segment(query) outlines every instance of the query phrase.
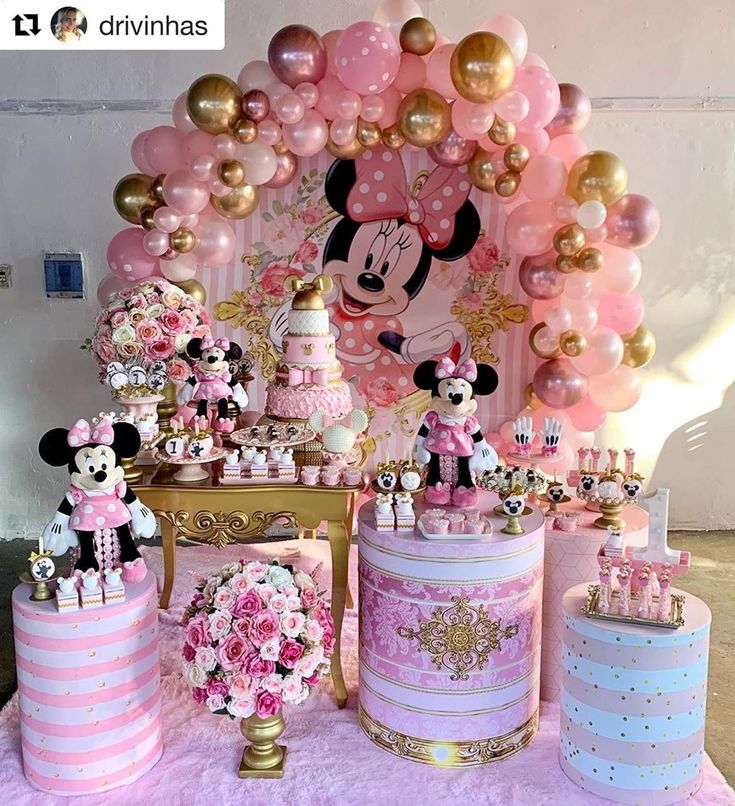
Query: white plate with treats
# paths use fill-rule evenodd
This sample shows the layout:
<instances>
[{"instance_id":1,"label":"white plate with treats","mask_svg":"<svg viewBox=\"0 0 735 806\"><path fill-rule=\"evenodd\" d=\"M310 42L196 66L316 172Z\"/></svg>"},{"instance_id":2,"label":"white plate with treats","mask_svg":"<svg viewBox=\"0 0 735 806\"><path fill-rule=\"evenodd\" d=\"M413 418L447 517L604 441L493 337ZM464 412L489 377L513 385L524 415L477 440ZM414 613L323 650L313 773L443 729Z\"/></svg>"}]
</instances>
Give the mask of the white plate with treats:
<instances>
[{"instance_id":1,"label":"white plate with treats","mask_svg":"<svg viewBox=\"0 0 735 806\"><path fill-rule=\"evenodd\" d=\"M175 457L171 456L164 451L157 450L153 453L157 460L172 465L180 466L182 468L172 477L177 481L183 482L200 481L209 478L209 473L201 466L218 460L223 458L228 451L222 447L214 447L207 456L195 457L185 456Z\"/></svg>"},{"instance_id":2,"label":"white plate with treats","mask_svg":"<svg viewBox=\"0 0 735 806\"><path fill-rule=\"evenodd\" d=\"M422 536L428 540L443 541L472 541L481 540L492 536L493 532L493 528L491 523L486 517L481 515L479 520L485 524L485 531L479 534L464 532L459 533L455 532L449 532L445 534L440 534L432 533L427 530L421 517L417 520L417 527Z\"/></svg>"},{"instance_id":3,"label":"white plate with treats","mask_svg":"<svg viewBox=\"0 0 735 806\"><path fill-rule=\"evenodd\" d=\"M294 424L295 432L291 434L287 433L288 424L276 424L274 436L269 435L270 426L266 425L256 426L236 430L226 437L235 444L261 448L298 446L315 439L315 432L305 424Z\"/></svg>"}]
</instances>

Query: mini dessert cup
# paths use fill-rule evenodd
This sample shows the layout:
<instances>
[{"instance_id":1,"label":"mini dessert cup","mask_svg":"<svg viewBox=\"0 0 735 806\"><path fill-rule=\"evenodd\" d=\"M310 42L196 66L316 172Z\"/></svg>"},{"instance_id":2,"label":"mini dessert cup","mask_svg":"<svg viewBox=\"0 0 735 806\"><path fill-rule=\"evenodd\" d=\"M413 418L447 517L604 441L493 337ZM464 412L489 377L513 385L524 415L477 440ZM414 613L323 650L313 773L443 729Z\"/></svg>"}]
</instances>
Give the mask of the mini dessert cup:
<instances>
[{"instance_id":1,"label":"mini dessert cup","mask_svg":"<svg viewBox=\"0 0 735 806\"><path fill-rule=\"evenodd\" d=\"M300 479L302 483L308 486L316 486L319 481L320 468L317 466L305 466L301 469Z\"/></svg>"},{"instance_id":2,"label":"mini dessert cup","mask_svg":"<svg viewBox=\"0 0 735 806\"><path fill-rule=\"evenodd\" d=\"M340 484L341 470L338 468L330 466L326 466L321 468L321 482L326 486L334 487Z\"/></svg>"},{"instance_id":3,"label":"mini dessert cup","mask_svg":"<svg viewBox=\"0 0 735 806\"><path fill-rule=\"evenodd\" d=\"M448 522L448 532L455 534L460 534L464 532L465 516L463 513L447 513L445 517Z\"/></svg>"},{"instance_id":4,"label":"mini dessert cup","mask_svg":"<svg viewBox=\"0 0 735 806\"><path fill-rule=\"evenodd\" d=\"M469 519L465 521L465 532L469 534L478 535L483 534L485 530L486 524L484 521L478 518L477 520L469 520Z\"/></svg>"},{"instance_id":5,"label":"mini dessert cup","mask_svg":"<svg viewBox=\"0 0 735 806\"><path fill-rule=\"evenodd\" d=\"M362 470L359 468L343 468L342 475L344 483L349 486L356 486L362 483Z\"/></svg>"},{"instance_id":6,"label":"mini dessert cup","mask_svg":"<svg viewBox=\"0 0 735 806\"><path fill-rule=\"evenodd\" d=\"M467 522L472 522L479 521L481 517L480 511L476 509L469 509L464 511L465 518Z\"/></svg>"},{"instance_id":7,"label":"mini dessert cup","mask_svg":"<svg viewBox=\"0 0 735 806\"><path fill-rule=\"evenodd\" d=\"M448 519L444 518L438 518L432 523L435 528L430 531L431 534L435 534L444 535L448 534L449 530L450 523Z\"/></svg>"}]
</instances>

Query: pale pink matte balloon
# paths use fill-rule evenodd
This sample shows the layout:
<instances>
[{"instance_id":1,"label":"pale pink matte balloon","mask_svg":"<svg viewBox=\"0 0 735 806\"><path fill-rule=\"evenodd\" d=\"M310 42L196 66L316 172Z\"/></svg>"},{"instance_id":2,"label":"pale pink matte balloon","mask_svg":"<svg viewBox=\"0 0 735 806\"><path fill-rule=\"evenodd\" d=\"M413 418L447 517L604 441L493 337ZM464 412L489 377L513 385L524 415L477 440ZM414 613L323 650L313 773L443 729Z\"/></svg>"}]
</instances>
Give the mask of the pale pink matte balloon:
<instances>
[{"instance_id":1,"label":"pale pink matte balloon","mask_svg":"<svg viewBox=\"0 0 735 806\"><path fill-rule=\"evenodd\" d=\"M567 195L563 195L552 200L552 211L555 218L559 223L566 224L576 222L577 211L579 206L575 199Z\"/></svg>"},{"instance_id":2,"label":"pale pink matte balloon","mask_svg":"<svg viewBox=\"0 0 735 806\"><path fill-rule=\"evenodd\" d=\"M106 254L108 265L113 273L128 280L138 280L157 273L159 263L158 259L147 252L144 247L144 238L147 233L142 228L136 227L129 227L117 233L109 243ZM161 233L166 240L166 246L168 246L168 236Z\"/></svg>"},{"instance_id":3,"label":"pale pink matte balloon","mask_svg":"<svg viewBox=\"0 0 735 806\"><path fill-rule=\"evenodd\" d=\"M357 119L361 112L362 108L362 100L359 94L351 90L344 90L337 96L337 112L339 117L348 120L352 120Z\"/></svg>"},{"instance_id":4,"label":"pale pink matte balloon","mask_svg":"<svg viewBox=\"0 0 735 806\"><path fill-rule=\"evenodd\" d=\"M660 216L656 207L647 197L637 194L626 194L608 207L606 223L608 230L608 241L613 244L634 249L641 248L652 242L656 236L660 227Z\"/></svg>"},{"instance_id":5,"label":"pale pink matte balloon","mask_svg":"<svg viewBox=\"0 0 735 806\"><path fill-rule=\"evenodd\" d=\"M184 163L182 148L183 133L171 126L158 126L150 131L145 141L145 154L147 162L152 168L155 174L168 173L177 169Z\"/></svg>"},{"instance_id":6,"label":"pale pink matte balloon","mask_svg":"<svg viewBox=\"0 0 735 806\"><path fill-rule=\"evenodd\" d=\"M238 143L231 135L224 133L215 136L214 141L214 150L216 155L221 159L230 159L234 157L236 153Z\"/></svg>"},{"instance_id":7,"label":"pale pink matte balloon","mask_svg":"<svg viewBox=\"0 0 735 806\"><path fill-rule=\"evenodd\" d=\"M644 314L644 305L641 295L636 291L631 291L623 295L607 295L600 298L598 310L599 324L608 326L620 334L630 334L642 323Z\"/></svg>"},{"instance_id":8,"label":"pale pink matte balloon","mask_svg":"<svg viewBox=\"0 0 735 806\"><path fill-rule=\"evenodd\" d=\"M101 307L106 307L111 299L111 298L130 285L128 279L112 273L105 276L100 282L97 288L97 298Z\"/></svg>"},{"instance_id":9,"label":"pale pink matte balloon","mask_svg":"<svg viewBox=\"0 0 735 806\"><path fill-rule=\"evenodd\" d=\"M364 120L370 122L378 122L384 114L385 110L385 104L383 98L379 95L367 95L362 100L362 108L361 115Z\"/></svg>"},{"instance_id":10,"label":"pale pink matte balloon","mask_svg":"<svg viewBox=\"0 0 735 806\"><path fill-rule=\"evenodd\" d=\"M606 419L606 412L591 400L588 394L573 406L565 410L569 416L574 426L584 432L593 432L601 428Z\"/></svg>"},{"instance_id":11,"label":"pale pink matte balloon","mask_svg":"<svg viewBox=\"0 0 735 806\"><path fill-rule=\"evenodd\" d=\"M164 261L161 266L161 270L164 277L172 282L179 282L191 279L195 276L198 265L196 258L190 253L179 255L172 260Z\"/></svg>"},{"instance_id":12,"label":"pale pink matte balloon","mask_svg":"<svg viewBox=\"0 0 735 806\"><path fill-rule=\"evenodd\" d=\"M560 95L559 86L551 73L540 67L524 66L516 71L512 89L526 96L529 103L529 112L523 119L516 124L518 129L527 130L543 128L553 119L559 109Z\"/></svg>"},{"instance_id":13,"label":"pale pink matte balloon","mask_svg":"<svg viewBox=\"0 0 735 806\"><path fill-rule=\"evenodd\" d=\"M181 221L180 226L188 228L193 228L198 224L200 217L199 213L192 214L181 216ZM202 211L202 216L204 213Z\"/></svg>"},{"instance_id":14,"label":"pale pink matte balloon","mask_svg":"<svg viewBox=\"0 0 735 806\"><path fill-rule=\"evenodd\" d=\"M552 330L549 326L544 326L539 329L534 336L533 342L536 349L545 354L552 354L559 346L559 332Z\"/></svg>"},{"instance_id":15,"label":"pale pink matte balloon","mask_svg":"<svg viewBox=\"0 0 735 806\"><path fill-rule=\"evenodd\" d=\"M207 153L199 156L195 158L190 162L189 167L190 172L193 177L200 181L207 181L214 175L215 169L219 161L217 157Z\"/></svg>"},{"instance_id":16,"label":"pale pink matte balloon","mask_svg":"<svg viewBox=\"0 0 735 806\"><path fill-rule=\"evenodd\" d=\"M554 231L557 227L557 223L553 217L550 205L540 202L525 202L511 212L506 222L506 235L510 249L522 255L537 255L546 251L550 248Z\"/></svg>"},{"instance_id":17,"label":"pale pink matte balloon","mask_svg":"<svg viewBox=\"0 0 735 806\"><path fill-rule=\"evenodd\" d=\"M530 159L523 173L522 184L522 190L529 199L535 201L550 201L562 194L566 187L568 177L568 173L562 161L557 157L547 154L538 154Z\"/></svg>"},{"instance_id":18,"label":"pale pink matte balloon","mask_svg":"<svg viewBox=\"0 0 735 806\"><path fill-rule=\"evenodd\" d=\"M475 139L489 130L494 118L493 105L489 103L479 104L469 101L463 98L458 98L451 106L452 125L457 134L467 139Z\"/></svg>"},{"instance_id":19,"label":"pale pink matte balloon","mask_svg":"<svg viewBox=\"0 0 735 806\"><path fill-rule=\"evenodd\" d=\"M318 153L325 147L328 137L328 128L324 118L314 108L306 111L303 119L297 124L284 124L282 128L283 140L285 144L294 154L305 157L312 156Z\"/></svg>"},{"instance_id":20,"label":"pale pink matte balloon","mask_svg":"<svg viewBox=\"0 0 735 806\"><path fill-rule=\"evenodd\" d=\"M154 211L153 218L154 223L157 229L165 233L173 233L181 224L181 215L176 211L170 208L164 206L159 208Z\"/></svg>"},{"instance_id":21,"label":"pale pink matte balloon","mask_svg":"<svg viewBox=\"0 0 735 806\"><path fill-rule=\"evenodd\" d=\"M131 158L138 170L145 174L152 176L156 176L156 171L149 163L145 155L145 146L149 131L145 130L137 135L134 139L131 145Z\"/></svg>"},{"instance_id":22,"label":"pale pink matte balloon","mask_svg":"<svg viewBox=\"0 0 735 806\"><path fill-rule=\"evenodd\" d=\"M585 334L589 333L598 325L597 299L591 297L580 300L568 300L565 306L571 315L571 320L570 329L577 330Z\"/></svg>"},{"instance_id":23,"label":"pale pink matte balloon","mask_svg":"<svg viewBox=\"0 0 735 806\"><path fill-rule=\"evenodd\" d=\"M180 170L168 174L163 181L163 197L167 205L182 214L191 214L200 212L209 202L209 192L207 186L190 175L187 170Z\"/></svg>"},{"instance_id":24,"label":"pale pink matte balloon","mask_svg":"<svg viewBox=\"0 0 735 806\"><path fill-rule=\"evenodd\" d=\"M243 162L245 166L245 181L252 185L262 185L269 181L275 174L278 167L277 157L272 147L261 141L257 140L249 144L240 145L238 149L238 156Z\"/></svg>"},{"instance_id":25,"label":"pale pink matte balloon","mask_svg":"<svg viewBox=\"0 0 735 806\"><path fill-rule=\"evenodd\" d=\"M574 273L565 275L564 290L562 297L564 304L568 300L579 300L589 297L593 289L593 283L592 276L588 273L580 271L575 271Z\"/></svg>"},{"instance_id":26,"label":"pale pink matte balloon","mask_svg":"<svg viewBox=\"0 0 735 806\"><path fill-rule=\"evenodd\" d=\"M315 106L319 98L319 92L316 84L309 82L302 82L295 87L294 91L301 99L306 108L311 108Z\"/></svg>"},{"instance_id":27,"label":"pale pink matte balloon","mask_svg":"<svg viewBox=\"0 0 735 806\"><path fill-rule=\"evenodd\" d=\"M402 52L400 59L400 68L393 82L393 86L403 94L407 94L414 90L424 86L426 79L426 64L423 59L419 55L408 52Z\"/></svg>"},{"instance_id":28,"label":"pale pink matte balloon","mask_svg":"<svg viewBox=\"0 0 735 806\"><path fill-rule=\"evenodd\" d=\"M275 121L268 119L262 121L258 125L258 140L268 145L273 146L281 142L282 136L281 128Z\"/></svg>"},{"instance_id":29,"label":"pale pink matte balloon","mask_svg":"<svg viewBox=\"0 0 735 806\"><path fill-rule=\"evenodd\" d=\"M380 93L393 82L400 67L400 56L401 52L396 39L391 33L389 28L375 22L357 22L347 27L340 36L335 46L335 59L338 77L346 87L361 94Z\"/></svg>"},{"instance_id":30,"label":"pale pink matte balloon","mask_svg":"<svg viewBox=\"0 0 735 806\"><path fill-rule=\"evenodd\" d=\"M546 314L545 319L548 328L558 334L570 329L572 321L571 313L567 307L557 303L558 304L548 310Z\"/></svg>"},{"instance_id":31,"label":"pale pink matte balloon","mask_svg":"<svg viewBox=\"0 0 735 806\"><path fill-rule=\"evenodd\" d=\"M338 117L337 104L337 99L341 92L345 91L345 87L339 79L335 76L327 75L321 81L316 84L319 92L319 98L314 108L320 114L325 118L329 120L333 120Z\"/></svg>"},{"instance_id":32,"label":"pale pink matte balloon","mask_svg":"<svg viewBox=\"0 0 735 806\"><path fill-rule=\"evenodd\" d=\"M294 92L289 92L275 99L272 105L273 110L276 115L282 122L291 124L299 122L303 118L305 111L305 106L303 100Z\"/></svg>"},{"instance_id":33,"label":"pale pink matte balloon","mask_svg":"<svg viewBox=\"0 0 735 806\"><path fill-rule=\"evenodd\" d=\"M535 66L540 67L546 70L549 70L548 64L542 57L537 54L532 52L528 52L526 57L523 63L524 66Z\"/></svg>"},{"instance_id":34,"label":"pale pink matte balloon","mask_svg":"<svg viewBox=\"0 0 735 806\"><path fill-rule=\"evenodd\" d=\"M454 44L450 43L440 47L436 47L429 56L426 67L427 73L426 77L427 85L447 99L456 99L459 94L452 81L450 70L451 58L455 48Z\"/></svg>"},{"instance_id":35,"label":"pale pink matte balloon","mask_svg":"<svg viewBox=\"0 0 735 806\"><path fill-rule=\"evenodd\" d=\"M150 256L161 256L169 249L169 239L168 234L158 230L152 230L145 233L143 240L143 246L146 253Z\"/></svg>"},{"instance_id":36,"label":"pale pink matte balloon","mask_svg":"<svg viewBox=\"0 0 735 806\"><path fill-rule=\"evenodd\" d=\"M277 99L286 94L292 92L291 86L280 81L276 81L267 85L264 89L264 91L268 96L271 106Z\"/></svg>"},{"instance_id":37,"label":"pale pink matte balloon","mask_svg":"<svg viewBox=\"0 0 735 806\"><path fill-rule=\"evenodd\" d=\"M595 292L599 294L625 294L635 289L639 283L641 276L641 262L637 255L631 250L605 243L601 243L598 247L603 255L603 265L601 269L591 275L592 283Z\"/></svg>"},{"instance_id":38,"label":"pale pink matte balloon","mask_svg":"<svg viewBox=\"0 0 735 806\"><path fill-rule=\"evenodd\" d=\"M514 142L523 144L528 148L530 157L546 152L548 147L550 138L544 129L537 129L526 131L517 131Z\"/></svg>"},{"instance_id":39,"label":"pale pink matte balloon","mask_svg":"<svg viewBox=\"0 0 735 806\"><path fill-rule=\"evenodd\" d=\"M528 52L528 36L526 30L520 21L511 15L504 14L490 17L483 22L479 30L491 32L499 36L505 41L512 51L514 60L517 65L522 64Z\"/></svg>"},{"instance_id":40,"label":"pale pink matte balloon","mask_svg":"<svg viewBox=\"0 0 735 806\"><path fill-rule=\"evenodd\" d=\"M236 242L235 233L230 225L219 216L212 216L201 221L196 231L197 244L192 253L201 265L212 267L228 263L234 257Z\"/></svg>"},{"instance_id":41,"label":"pale pink matte balloon","mask_svg":"<svg viewBox=\"0 0 735 806\"><path fill-rule=\"evenodd\" d=\"M220 198L226 196L232 189L226 185L216 176L214 176L208 180L207 185L209 192L213 195Z\"/></svg>"},{"instance_id":42,"label":"pale pink matte balloon","mask_svg":"<svg viewBox=\"0 0 735 806\"><path fill-rule=\"evenodd\" d=\"M581 372L588 376L603 375L613 371L622 361L624 350L623 342L618 333L612 329L603 325L599 325L586 335L587 345L584 351L579 355L570 359L572 364Z\"/></svg>"},{"instance_id":43,"label":"pale pink matte balloon","mask_svg":"<svg viewBox=\"0 0 735 806\"><path fill-rule=\"evenodd\" d=\"M172 116L175 127L185 133L196 130L197 126L193 122L190 117L187 108L187 98L188 92L182 92L177 98L174 103L172 111Z\"/></svg>"},{"instance_id":44,"label":"pale pink matte balloon","mask_svg":"<svg viewBox=\"0 0 735 806\"><path fill-rule=\"evenodd\" d=\"M601 242L605 241L608 235L608 227L604 224L594 229L584 231L587 245L593 245L598 246L600 241Z\"/></svg>"},{"instance_id":45,"label":"pale pink matte balloon","mask_svg":"<svg viewBox=\"0 0 735 806\"><path fill-rule=\"evenodd\" d=\"M201 130L198 130L187 133L182 140L182 153L186 164L191 165L192 161L201 155L206 154L215 155L214 137L210 134Z\"/></svg>"},{"instance_id":46,"label":"pale pink matte balloon","mask_svg":"<svg viewBox=\"0 0 735 806\"><path fill-rule=\"evenodd\" d=\"M556 156L562 160L568 171L576 160L587 152L587 147L580 137L574 134L563 134L552 139L548 146L547 153Z\"/></svg>"},{"instance_id":47,"label":"pale pink matte balloon","mask_svg":"<svg viewBox=\"0 0 735 806\"><path fill-rule=\"evenodd\" d=\"M333 29L322 36L322 40L327 53L327 69L326 74L329 75L336 76L336 69L335 54L336 44L344 29Z\"/></svg>"},{"instance_id":48,"label":"pale pink matte balloon","mask_svg":"<svg viewBox=\"0 0 735 806\"><path fill-rule=\"evenodd\" d=\"M527 117L530 110L530 106L529 99L522 93L516 90L510 90L496 100L493 104L495 112L503 119L510 122L517 123L523 120Z\"/></svg>"},{"instance_id":49,"label":"pale pink matte balloon","mask_svg":"<svg viewBox=\"0 0 735 806\"><path fill-rule=\"evenodd\" d=\"M396 123L397 113L402 97L399 91L391 86L378 96L383 101L384 107L383 113L379 119L380 126L384 129Z\"/></svg>"},{"instance_id":50,"label":"pale pink matte balloon","mask_svg":"<svg viewBox=\"0 0 735 806\"><path fill-rule=\"evenodd\" d=\"M237 83L244 93L252 89L264 89L267 85L277 81L277 79L268 62L264 60L254 60L245 65L241 71L238 77Z\"/></svg>"},{"instance_id":51,"label":"pale pink matte balloon","mask_svg":"<svg viewBox=\"0 0 735 806\"><path fill-rule=\"evenodd\" d=\"M601 408L608 412L620 412L631 408L640 398L642 390L642 383L638 373L631 367L625 364L621 364L612 372L602 376L594 376L589 379L589 395L592 401Z\"/></svg>"},{"instance_id":52,"label":"pale pink matte balloon","mask_svg":"<svg viewBox=\"0 0 735 806\"><path fill-rule=\"evenodd\" d=\"M586 377L576 370L566 358L547 360L539 366L534 374L533 383L534 392L541 401L553 409L565 409L580 401L588 391L588 381Z\"/></svg>"},{"instance_id":53,"label":"pale pink matte balloon","mask_svg":"<svg viewBox=\"0 0 735 806\"><path fill-rule=\"evenodd\" d=\"M336 144L340 146L345 146L351 143L355 138L357 131L357 120L346 120L341 118L337 118L331 123L330 130L331 139Z\"/></svg>"}]
</instances>

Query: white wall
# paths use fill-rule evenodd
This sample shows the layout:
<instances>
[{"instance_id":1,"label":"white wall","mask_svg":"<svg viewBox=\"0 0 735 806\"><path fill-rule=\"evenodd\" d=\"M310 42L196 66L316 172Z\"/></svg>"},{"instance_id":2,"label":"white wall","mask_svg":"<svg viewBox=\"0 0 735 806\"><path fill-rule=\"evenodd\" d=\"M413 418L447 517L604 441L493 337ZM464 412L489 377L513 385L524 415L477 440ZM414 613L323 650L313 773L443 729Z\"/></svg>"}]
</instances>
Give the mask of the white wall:
<instances>
[{"instance_id":1,"label":"white wall","mask_svg":"<svg viewBox=\"0 0 735 806\"><path fill-rule=\"evenodd\" d=\"M611 421L600 442L637 447L654 484L673 487L672 523L679 527L735 527L735 496L731 496L727 460L734 454L735 372L735 274L731 252L733 238L735 89L731 71L735 23L731 3L711 0L620 0L590 4L567 0L517 0L511 5L481 5L473 0L435 0L423 6L440 31L457 40L490 14L511 11L527 25L532 49L545 57L558 80L578 83L593 97L596 110L585 136L589 146L617 151L629 167L631 189L653 197L664 221L658 240L642 253L645 274L640 288L647 302L646 320L660 341L657 356L645 371L646 389L638 408ZM3 335L0 446L0 538L37 534L64 490L64 473L47 468L36 455L37 439L49 427L68 423L80 413L91 414L106 406L106 394L96 381L94 364L78 347L89 331L96 305L94 289L106 271L103 248L122 223L111 206L111 191L117 179L130 170L128 145L139 130L168 121L171 100L200 73L216 71L236 76L245 61L263 57L270 35L284 25L301 19L323 32L372 15L373 2L306 0L297 4L229 1L226 51L207 53L2 53L0 61L0 263L13 263L13 289L0 292L0 319ZM86 302L44 300L40 256L45 248L78 248L86 253L88 296Z\"/></svg>"}]
</instances>

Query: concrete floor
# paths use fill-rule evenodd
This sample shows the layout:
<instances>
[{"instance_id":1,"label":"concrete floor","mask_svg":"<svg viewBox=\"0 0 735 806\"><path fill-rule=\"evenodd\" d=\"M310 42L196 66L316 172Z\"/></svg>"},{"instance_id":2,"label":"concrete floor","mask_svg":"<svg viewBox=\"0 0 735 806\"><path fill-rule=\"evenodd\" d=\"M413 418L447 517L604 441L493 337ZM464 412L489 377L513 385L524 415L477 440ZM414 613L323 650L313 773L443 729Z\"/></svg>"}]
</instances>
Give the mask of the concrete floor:
<instances>
[{"instance_id":1,"label":"concrete floor","mask_svg":"<svg viewBox=\"0 0 735 806\"><path fill-rule=\"evenodd\" d=\"M675 532L668 537L673 548L690 550L693 557L693 567L680 583L682 589L705 600L713 612L713 623L711 634L708 703L706 733L706 749L731 785L735 784L735 733L732 727L735 722L735 688L732 684L733 662L735 647L735 619L730 618L730 609L735 606L735 532ZM4 704L15 690L16 684L12 632L12 621L9 600L32 544L29 540L0 541L0 655L0 706Z\"/></svg>"}]
</instances>

